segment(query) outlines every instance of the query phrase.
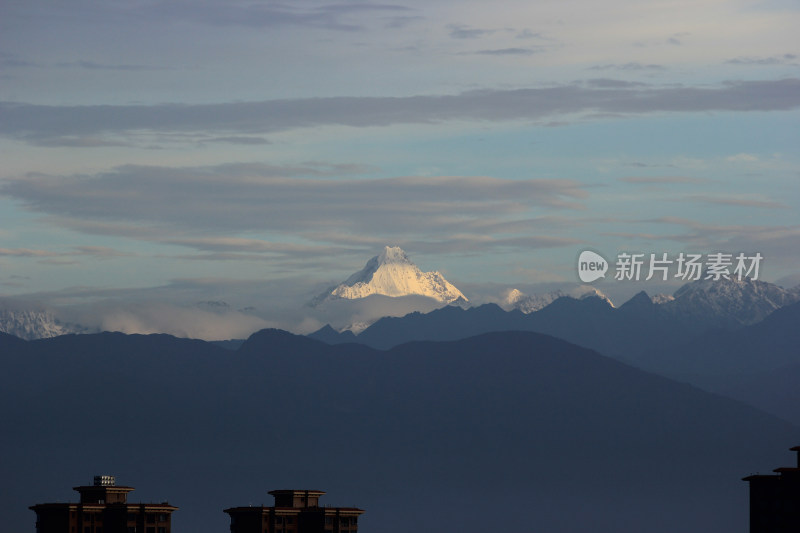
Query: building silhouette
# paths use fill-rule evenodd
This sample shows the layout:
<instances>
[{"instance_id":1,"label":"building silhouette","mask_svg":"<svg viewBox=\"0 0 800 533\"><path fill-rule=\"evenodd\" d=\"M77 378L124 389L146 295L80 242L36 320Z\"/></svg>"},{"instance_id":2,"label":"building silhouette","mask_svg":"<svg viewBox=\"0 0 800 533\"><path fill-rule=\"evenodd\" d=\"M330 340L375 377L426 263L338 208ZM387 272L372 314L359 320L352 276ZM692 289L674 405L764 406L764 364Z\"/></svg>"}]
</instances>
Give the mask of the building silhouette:
<instances>
[{"instance_id":1,"label":"building silhouette","mask_svg":"<svg viewBox=\"0 0 800 533\"><path fill-rule=\"evenodd\" d=\"M124 486L116 486L114 476L94 476L94 485L73 487L80 495L80 503L49 503L37 504L30 507L37 514L36 527L37 533L171 533L171 513L179 508L166 503L127 503L127 495L135 488Z\"/></svg>"},{"instance_id":2,"label":"building silhouette","mask_svg":"<svg viewBox=\"0 0 800 533\"><path fill-rule=\"evenodd\" d=\"M358 528L358 518L365 510L351 507L319 507L319 498L326 492L315 490L273 490L268 493L274 497L274 507L236 507L223 510L230 515L231 522L230 533L355 533Z\"/></svg>"},{"instance_id":3,"label":"building silhouette","mask_svg":"<svg viewBox=\"0 0 800 533\"><path fill-rule=\"evenodd\" d=\"M766 475L759 474L748 476L742 479L749 482L750 492L750 533L795 533L800 532L800 445L789 449L797 453L797 465L793 467L783 467L773 470L778 474Z\"/></svg>"}]
</instances>

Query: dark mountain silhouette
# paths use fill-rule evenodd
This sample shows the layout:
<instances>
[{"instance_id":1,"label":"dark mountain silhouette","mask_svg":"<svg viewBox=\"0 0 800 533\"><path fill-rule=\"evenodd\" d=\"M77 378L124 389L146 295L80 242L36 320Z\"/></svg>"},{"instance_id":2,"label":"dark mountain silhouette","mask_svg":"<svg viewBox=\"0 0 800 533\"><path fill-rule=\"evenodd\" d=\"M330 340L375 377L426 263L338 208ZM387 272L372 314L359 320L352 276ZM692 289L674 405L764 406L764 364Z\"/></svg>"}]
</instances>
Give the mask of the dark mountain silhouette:
<instances>
[{"instance_id":1,"label":"dark mountain silhouette","mask_svg":"<svg viewBox=\"0 0 800 533\"><path fill-rule=\"evenodd\" d=\"M328 344L338 344L348 342L355 342L356 340L355 334L351 331L347 330L340 332L337 331L327 323L325 326L307 336L310 338L324 342Z\"/></svg>"},{"instance_id":2,"label":"dark mountain silhouette","mask_svg":"<svg viewBox=\"0 0 800 533\"><path fill-rule=\"evenodd\" d=\"M800 413L786 412L794 408L781 403L780 398L793 397L792 384L785 379L780 380L787 390L778 385L770 386L770 378L780 368L800 363L800 302L785 304L795 293L770 284L748 280L741 282L697 282L688 284L676 293L678 298L665 304L655 304L645 292L640 292L617 309L601 298L591 297L579 299L561 297L539 311L527 314L516 311L506 312L492 304L468 309L448 307L426 314L414 313L401 318L383 318L356 337L356 342L383 349L410 341L427 340L454 340L492 331L530 331L548 334L597 351L638 367L712 391L729 394L791 420L797 420ZM319 339L329 343L344 342L344 336L328 329ZM781 305L764 320L748 326L740 324Z\"/></svg>"},{"instance_id":3,"label":"dark mountain silhouette","mask_svg":"<svg viewBox=\"0 0 800 533\"><path fill-rule=\"evenodd\" d=\"M23 347L27 344L24 340L13 335L2 332L0 332L0 350L5 351L5 350L18 349Z\"/></svg>"},{"instance_id":4,"label":"dark mountain silhouette","mask_svg":"<svg viewBox=\"0 0 800 533\"><path fill-rule=\"evenodd\" d=\"M244 343L246 339L232 339L228 340L223 340L211 341L211 343L219 347L224 348L230 350L236 350Z\"/></svg>"},{"instance_id":5,"label":"dark mountain silhouette","mask_svg":"<svg viewBox=\"0 0 800 533\"><path fill-rule=\"evenodd\" d=\"M326 330L325 335L314 335L318 339L333 344L353 341L381 349L386 349L406 342L424 340L455 340L482 333L501 331L528 331L549 334L627 361L637 356L642 346L657 343L664 346L673 346L706 330L712 323L693 319L685 319L662 311L660 307L652 303L643 291L619 308L612 307L607 300L597 297L577 299L567 296L559 298L543 309L529 314L516 310L507 312L493 303L466 309L454 306L445 307L426 314L414 313L399 318L393 317L382 318L354 338Z\"/></svg>"},{"instance_id":6,"label":"dark mountain silhouette","mask_svg":"<svg viewBox=\"0 0 800 533\"><path fill-rule=\"evenodd\" d=\"M672 376L701 379L705 377L722 379L723 384L729 379L774 370L783 366L800 363L800 302L776 310L761 322L732 331L712 330L690 339L684 339L677 350L669 349L659 346L651 346L637 358L639 364L648 369Z\"/></svg>"},{"instance_id":7,"label":"dark mountain silhouette","mask_svg":"<svg viewBox=\"0 0 800 533\"><path fill-rule=\"evenodd\" d=\"M726 384L720 387L720 392L725 395L740 400L783 418L795 424L800 426L800 362L744 378L733 384Z\"/></svg>"},{"instance_id":8,"label":"dark mountain silhouette","mask_svg":"<svg viewBox=\"0 0 800 533\"><path fill-rule=\"evenodd\" d=\"M358 344L331 345L274 329L255 333L235 352L207 343L165 336L77 335L24 343L0 336L0 422L6 430L0 440L0 474L11 490L4 498L5 519L12 531L31 531L35 517L26 507L39 502L75 499L69 488L103 472L116 475L118 482L138 487L131 500L168 501L182 508L174 515L174 531L225 531L229 525L222 509L237 505L270 503L266 491L278 487L315 487L337 496L331 505L356 505L367 510L359 524L364 531L400 532L412 528L421 532L506 530L651 532L696 531L744 533L747 529L746 488L739 479L755 468L769 469L782 460L781 447L799 441L800 429L746 405L644 372L553 337L525 332L493 333L452 342L413 342L383 352Z\"/></svg>"},{"instance_id":9,"label":"dark mountain silhouette","mask_svg":"<svg viewBox=\"0 0 800 533\"><path fill-rule=\"evenodd\" d=\"M379 320L356 337L356 341L375 348L385 349L414 340L431 340L435 341L456 340L482 333L500 331L530 331L528 316L519 311L506 312L495 304L487 304L467 309L456 306L447 306L425 314L417 312L401 317L386 317Z\"/></svg>"}]
</instances>

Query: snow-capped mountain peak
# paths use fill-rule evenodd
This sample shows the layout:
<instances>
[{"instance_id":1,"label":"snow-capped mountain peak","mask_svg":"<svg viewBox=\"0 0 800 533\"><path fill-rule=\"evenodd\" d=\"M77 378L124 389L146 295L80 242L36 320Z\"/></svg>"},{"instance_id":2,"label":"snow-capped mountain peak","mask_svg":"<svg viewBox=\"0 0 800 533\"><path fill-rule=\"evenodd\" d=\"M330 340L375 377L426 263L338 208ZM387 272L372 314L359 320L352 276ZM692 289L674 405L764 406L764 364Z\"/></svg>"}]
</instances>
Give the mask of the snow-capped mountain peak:
<instances>
[{"instance_id":1,"label":"snow-capped mountain peak","mask_svg":"<svg viewBox=\"0 0 800 533\"><path fill-rule=\"evenodd\" d=\"M526 314L540 310L562 297L569 297L577 299L584 299L594 297L602 300L612 307L614 307L613 302L603 293L594 287L586 285L580 285L567 291L557 290L545 293L529 295L515 288L508 291L502 299L501 307L507 310L517 309Z\"/></svg>"},{"instance_id":2,"label":"snow-capped mountain peak","mask_svg":"<svg viewBox=\"0 0 800 533\"><path fill-rule=\"evenodd\" d=\"M53 337L75 332L75 329L58 321L50 311L43 308L15 308L0 308L0 331L28 340Z\"/></svg>"},{"instance_id":3,"label":"snow-capped mountain peak","mask_svg":"<svg viewBox=\"0 0 800 533\"><path fill-rule=\"evenodd\" d=\"M458 301L467 301L466 297L437 271L423 272L412 262L401 248L386 246L380 254L369 260L363 269L355 273L342 283L318 297L316 303L329 299L360 299L374 294L395 297L414 295L427 296L443 303L452 303Z\"/></svg>"},{"instance_id":4,"label":"snow-capped mountain peak","mask_svg":"<svg viewBox=\"0 0 800 533\"><path fill-rule=\"evenodd\" d=\"M716 316L733 324L746 325L758 322L777 309L800 300L800 286L789 290L764 281L745 278L741 279L699 280L685 284L675 292L673 300L662 304L665 309L681 316Z\"/></svg>"},{"instance_id":5,"label":"snow-capped mountain peak","mask_svg":"<svg viewBox=\"0 0 800 533\"><path fill-rule=\"evenodd\" d=\"M401 263L410 265L414 265L403 250L399 247L385 246L383 251L377 256L378 263L380 264Z\"/></svg>"}]
</instances>

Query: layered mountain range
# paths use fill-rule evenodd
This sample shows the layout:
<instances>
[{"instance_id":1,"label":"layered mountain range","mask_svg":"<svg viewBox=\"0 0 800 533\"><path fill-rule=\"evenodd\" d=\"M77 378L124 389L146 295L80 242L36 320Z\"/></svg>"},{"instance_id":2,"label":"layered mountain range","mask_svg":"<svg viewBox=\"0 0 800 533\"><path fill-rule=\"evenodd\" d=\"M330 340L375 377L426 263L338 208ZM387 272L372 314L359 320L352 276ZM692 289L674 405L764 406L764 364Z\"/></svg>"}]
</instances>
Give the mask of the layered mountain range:
<instances>
[{"instance_id":1,"label":"layered mountain range","mask_svg":"<svg viewBox=\"0 0 800 533\"><path fill-rule=\"evenodd\" d=\"M0 424L11 430L0 441L0 476L16 489L6 498L6 522L13 531L30 529L29 504L54 497L48 479L59 489L103 470L180 506L173 523L176 530L220 531L229 527L222 508L242 504L279 487L313 487L329 491L344 503L368 510L359 522L364 531L404 532L410 523L421 532L505 530L652 532L696 531L744 533L747 527L746 489L741 477L783 464L783 450L800 442L800 292L753 280L700 281L683 286L670 297L640 293L618 307L592 286L534 296L510 289L501 303L466 307L464 295L437 272L421 272L399 248L387 248L345 282L320 296L316 304L330 307L359 300L421 298L435 303L436 310L379 319L358 334L326 326L308 337L269 328L240 341L206 342L163 335L73 334L47 310L3 315L19 335L0 334ZM196 305L224 314L230 306L212 300Z\"/></svg>"},{"instance_id":2,"label":"layered mountain range","mask_svg":"<svg viewBox=\"0 0 800 533\"><path fill-rule=\"evenodd\" d=\"M384 316L388 320L400 318L413 311L428 313L443 307L456 305L466 309L470 303L467 297L438 271L424 272L412 262L401 248L387 246L360 270L338 285L330 287L311 302L313 309L305 308L322 322L331 321L336 327L328 326L312 335L329 342L349 341L357 333L359 342L385 347L418 338L420 333L410 336L393 334L381 340L371 341L377 330L384 331L386 324L377 324ZM687 334L692 335L709 328L733 329L761 321L773 311L800 299L800 287L788 290L759 280L718 280L687 283L671 296L639 294L621 306L627 309L640 308L645 315L661 321L668 330L673 323L680 323L689 328ZM98 331L103 328L61 321L55 312L40 305L29 307L8 304L0 299L0 330L25 339L46 338L70 333ZM615 308L615 304L596 287L581 285L570 289L530 295L513 288L496 300L505 311L520 311L523 315L537 315L529 322L539 322L562 307L574 307L572 300L587 301L602 300L608 307ZM511 316L501 319L505 324L478 324L474 332L502 329L518 329L540 331L561 335L563 330L575 329L566 316L562 325L554 324L544 330L535 326L516 324L519 317ZM191 308L226 316L227 320L242 319L241 313L248 314L252 307L235 311L225 302L214 300L193 304ZM620 352L615 346L601 342L590 347L614 353ZM432 338L458 338L444 331L432 331ZM580 343L580 335L566 330L564 337ZM182 335L179 328L173 328L173 334ZM153 331L154 324L145 331ZM365 331L374 325L373 331Z\"/></svg>"},{"instance_id":3,"label":"layered mountain range","mask_svg":"<svg viewBox=\"0 0 800 533\"><path fill-rule=\"evenodd\" d=\"M334 503L367 509L358 524L365 531L402 532L410 526L424 533L458 530L473 533L487 530L568 532L595 531L670 533L675 531L742 532L747 531L747 490L741 478L754 471L768 471L790 458L785 449L800 442L800 428L745 404L640 370L554 337L530 332L496 332L448 342L414 342L383 351L357 344L330 345L277 330L262 330L231 351L206 342L161 335L89 334L28 341L0 333L0 424L10 429L0 441L0 474L12 490L4 498L4 523L10 532L31 530L34 518L27 507L38 501L71 500L69 486L103 471L179 507L172 520L176 531L222 531L229 527L224 507L268 501L266 491L279 487L320 488L337 497Z\"/></svg>"}]
</instances>

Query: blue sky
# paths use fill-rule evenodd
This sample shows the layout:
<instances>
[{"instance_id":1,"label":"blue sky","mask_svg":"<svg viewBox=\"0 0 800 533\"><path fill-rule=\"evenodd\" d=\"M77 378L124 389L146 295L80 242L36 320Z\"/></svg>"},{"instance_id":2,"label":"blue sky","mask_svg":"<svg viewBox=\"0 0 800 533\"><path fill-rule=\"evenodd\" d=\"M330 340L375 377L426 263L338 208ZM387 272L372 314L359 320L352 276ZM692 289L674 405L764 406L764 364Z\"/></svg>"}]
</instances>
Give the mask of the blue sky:
<instances>
[{"instance_id":1,"label":"blue sky","mask_svg":"<svg viewBox=\"0 0 800 533\"><path fill-rule=\"evenodd\" d=\"M261 309L258 322L301 331L318 325L303 315L301 304L329 283L341 281L387 244L402 246L424 270L441 270L454 285L472 289L477 302L502 285L532 289L576 283L575 258L587 246L613 259L619 251L763 253L761 279L788 285L800 282L800 158L796 150L800 134L800 6L784 1L453 2L163 1L45 2L2 2L0 19L0 295L54 305L131 311L155 303L166 309L212 298ZM627 298L634 288L601 283L612 298ZM634 287L655 292L674 288L642 284Z\"/></svg>"}]
</instances>

